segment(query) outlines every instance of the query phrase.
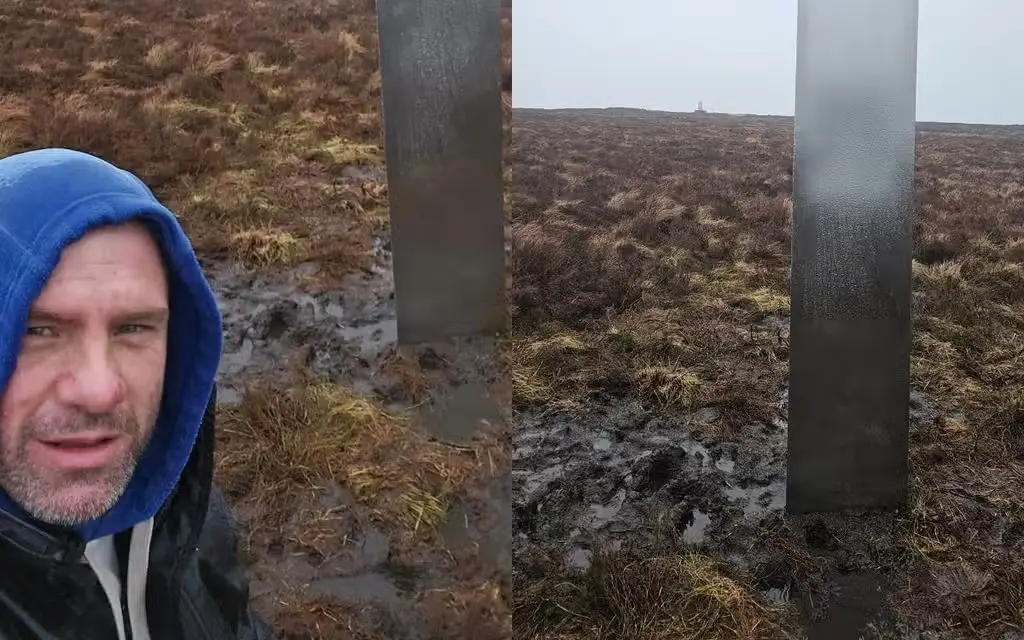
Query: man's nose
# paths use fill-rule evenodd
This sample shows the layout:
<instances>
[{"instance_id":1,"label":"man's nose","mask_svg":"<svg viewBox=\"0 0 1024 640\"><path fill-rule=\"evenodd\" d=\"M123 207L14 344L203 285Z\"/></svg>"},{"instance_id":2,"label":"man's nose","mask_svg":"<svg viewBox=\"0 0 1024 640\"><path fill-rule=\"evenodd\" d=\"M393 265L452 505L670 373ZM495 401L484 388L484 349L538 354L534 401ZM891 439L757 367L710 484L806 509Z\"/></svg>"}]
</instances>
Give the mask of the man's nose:
<instances>
[{"instance_id":1,"label":"man's nose","mask_svg":"<svg viewBox=\"0 0 1024 640\"><path fill-rule=\"evenodd\" d=\"M68 373L63 379L59 388L60 399L65 403L92 414L102 414L112 412L125 398L125 383L106 341L99 340L82 346Z\"/></svg>"}]
</instances>

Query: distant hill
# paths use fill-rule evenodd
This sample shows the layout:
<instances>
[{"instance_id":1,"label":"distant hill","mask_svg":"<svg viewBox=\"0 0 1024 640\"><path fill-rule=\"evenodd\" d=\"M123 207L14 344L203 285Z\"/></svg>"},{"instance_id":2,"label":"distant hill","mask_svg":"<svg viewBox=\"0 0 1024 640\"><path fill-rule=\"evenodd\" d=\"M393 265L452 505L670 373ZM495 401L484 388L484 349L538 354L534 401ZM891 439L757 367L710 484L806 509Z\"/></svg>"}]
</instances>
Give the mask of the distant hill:
<instances>
[{"instance_id":1,"label":"distant hill","mask_svg":"<svg viewBox=\"0 0 1024 640\"><path fill-rule=\"evenodd\" d=\"M548 109L515 107L513 113L559 114L596 115L601 114L615 116L648 118L679 117L685 118L698 117L705 119L744 119L775 123L792 122L793 116L749 114L732 114L709 112L698 113L685 111L679 112L627 107L585 108L566 108ZM944 133L977 135L982 134L1024 134L1024 124L992 124L920 121L917 124L918 130Z\"/></svg>"}]
</instances>

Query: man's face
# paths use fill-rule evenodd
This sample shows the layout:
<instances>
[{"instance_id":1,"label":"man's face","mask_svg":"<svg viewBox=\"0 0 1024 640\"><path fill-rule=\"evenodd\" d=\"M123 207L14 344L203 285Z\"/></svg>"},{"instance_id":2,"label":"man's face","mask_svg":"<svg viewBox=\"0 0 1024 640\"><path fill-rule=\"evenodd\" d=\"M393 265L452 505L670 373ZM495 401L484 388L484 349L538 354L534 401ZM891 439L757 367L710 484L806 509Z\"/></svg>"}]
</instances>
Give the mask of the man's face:
<instances>
[{"instance_id":1,"label":"man's face","mask_svg":"<svg viewBox=\"0 0 1024 640\"><path fill-rule=\"evenodd\" d=\"M0 488L38 520L61 526L74 526L106 513L120 498L150 437L159 411L167 351L168 289L159 251L149 233L138 223L96 229L65 249L60 261L33 306L14 374L0 398Z\"/></svg>"}]
</instances>

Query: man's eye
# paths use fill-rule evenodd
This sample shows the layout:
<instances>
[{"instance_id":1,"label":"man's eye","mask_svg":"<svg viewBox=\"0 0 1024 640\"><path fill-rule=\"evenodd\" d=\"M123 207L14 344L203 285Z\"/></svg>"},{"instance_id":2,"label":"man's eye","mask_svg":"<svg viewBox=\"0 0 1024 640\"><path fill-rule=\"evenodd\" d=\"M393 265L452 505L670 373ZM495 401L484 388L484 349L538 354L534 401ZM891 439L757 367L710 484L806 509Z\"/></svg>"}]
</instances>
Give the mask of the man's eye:
<instances>
[{"instance_id":1,"label":"man's eye","mask_svg":"<svg viewBox=\"0 0 1024 640\"><path fill-rule=\"evenodd\" d=\"M54 331L52 327L40 326L29 326L26 332L26 335L32 337L51 337L54 335Z\"/></svg>"},{"instance_id":2,"label":"man's eye","mask_svg":"<svg viewBox=\"0 0 1024 640\"><path fill-rule=\"evenodd\" d=\"M119 333L127 333L131 334L148 332L152 330L153 328L147 325L137 324L128 324L126 325L122 325L119 329Z\"/></svg>"}]
</instances>

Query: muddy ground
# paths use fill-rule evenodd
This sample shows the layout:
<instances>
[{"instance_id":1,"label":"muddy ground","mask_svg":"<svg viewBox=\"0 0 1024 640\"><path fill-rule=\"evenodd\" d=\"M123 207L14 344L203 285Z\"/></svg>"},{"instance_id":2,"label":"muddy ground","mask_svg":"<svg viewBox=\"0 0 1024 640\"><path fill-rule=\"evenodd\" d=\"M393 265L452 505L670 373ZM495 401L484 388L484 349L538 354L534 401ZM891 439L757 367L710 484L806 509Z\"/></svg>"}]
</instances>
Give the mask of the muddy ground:
<instances>
[{"instance_id":1,"label":"muddy ground","mask_svg":"<svg viewBox=\"0 0 1024 640\"><path fill-rule=\"evenodd\" d=\"M712 408L673 417L630 401L590 407L584 414L533 413L517 416L513 441L515 534L512 547L517 558L559 557L568 570L589 570L595 553L620 552L624 546L652 549L670 545L675 550L699 550L753 576L755 588L766 600L797 606L810 638L832 639L859 638L869 625L885 617L881 589L887 586L877 568L877 553L894 553L893 548L878 549L870 537L898 528L894 517L785 516L785 488L787 396L783 388L779 396L777 417L770 423L748 425L727 441L702 431L719 417ZM834 566L808 583L800 565L789 562L765 540L788 522L788 527L802 532L809 545L830 556ZM920 393L913 394L911 428L934 421L935 411ZM842 531L852 520L871 531L858 548L838 545Z\"/></svg>"},{"instance_id":2,"label":"muddy ground","mask_svg":"<svg viewBox=\"0 0 1024 640\"><path fill-rule=\"evenodd\" d=\"M508 476L503 463L496 454L492 467L459 489L436 533L413 539L383 522L341 482L315 483L307 489L296 484L283 525L276 532L256 532L246 553L251 563L252 596L258 609L277 626L284 638L339 637L415 639L476 637L497 639L508 633L507 614L502 615L500 590L508 594L511 566L508 532L511 524ZM468 449L481 437L501 439L504 428L499 396L503 383L492 339L468 339L401 349L396 346L395 307L387 237L376 237L372 265L335 288L319 291L308 283L318 272L314 263L261 275L224 260L203 261L220 303L225 327L225 345L220 374L218 402L227 407L243 401L245 389L257 380L287 381L282 388L291 385L297 368L317 380L326 380L374 400L393 413L414 412L432 441ZM408 378L394 372L395 357L409 359L420 382L419 390L410 389ZM310 526L311 521L325 528L319 545L290 530ZM244 525L256 509L247 505L242 492L237 511Z\"/></svg>"},{"instance_id":3,"label":"muddy ground","mask_svg":"<svg viewBox=\"0 0 1024 640\"><path fill-rule=\"evenodd\" d=\"M511 155L512 309L514 632L522 640L715 638L916 639L1020 638L1024 630L1024 378L1019 376L1024 330L1024 140L1020 127L920 124L917 145L910 475L909 503L896 514L785 515L792 136L791 118L666 113L624 109L515 111Z\"/></svg>"}]
</instances>

